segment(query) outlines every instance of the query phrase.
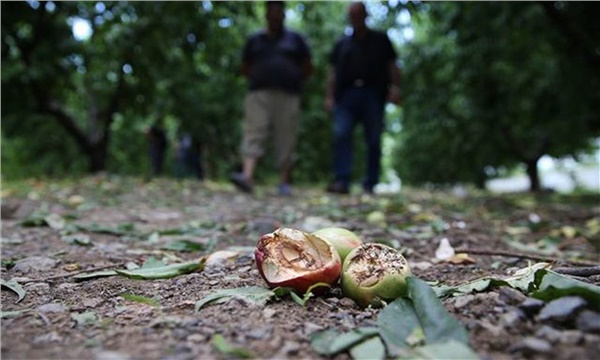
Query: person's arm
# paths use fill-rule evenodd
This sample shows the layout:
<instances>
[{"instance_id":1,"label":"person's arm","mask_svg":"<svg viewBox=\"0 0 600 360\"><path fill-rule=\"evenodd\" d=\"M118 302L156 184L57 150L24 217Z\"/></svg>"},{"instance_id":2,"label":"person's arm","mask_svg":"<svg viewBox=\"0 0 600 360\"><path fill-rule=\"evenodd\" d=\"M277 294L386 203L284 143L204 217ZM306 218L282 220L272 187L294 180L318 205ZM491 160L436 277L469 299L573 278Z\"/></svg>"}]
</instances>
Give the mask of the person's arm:
<instances>
[{"instance_id":1,"label":"person's arm","mask_svg":"<svg viewBox=\"0 0 600 360\"><path fill-rule=\"evenodd\" d=\"M390 86L388 90L388 99L392 104L400 105L402 101L402 97L400 85L401 83L401 74L400 70L397 65L395 60L390 60L389 65L389 69L391 77L391 81Z\"/></svg>"},{"instance_id":2,"label":"person's arm","mask_svg":"<svg viewBox=\"0 0 600 360\"><path fill-rule=\"evenodd\" d=\"M326 87L326 95L325 99L324 106L327 111L332 111L335 105L335 85L336 77L335 72L333 68L330 68L328 73L328 77Z\"/></svg>"}]
</instances>

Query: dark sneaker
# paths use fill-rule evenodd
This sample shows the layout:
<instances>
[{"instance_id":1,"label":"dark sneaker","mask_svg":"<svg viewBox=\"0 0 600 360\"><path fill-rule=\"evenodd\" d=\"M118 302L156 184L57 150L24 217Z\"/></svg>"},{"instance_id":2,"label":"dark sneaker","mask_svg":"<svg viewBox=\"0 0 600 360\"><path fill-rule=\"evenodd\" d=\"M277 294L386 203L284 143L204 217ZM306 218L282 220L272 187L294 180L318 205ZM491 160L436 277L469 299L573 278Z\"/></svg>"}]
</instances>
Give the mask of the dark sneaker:
<instances>
[{"instance_id":1,"label":"dark sneaker","mask_svg":"<svg viewBox=\"0 0 600 360\"><path fill-rule=\"evenodd\" d=\"M246 193L252 193L253 191L253 187L252 182L245 177L242 173L233 173L230 177L230 181L235 185L237 189Z\"/></svg>"},{"instance_id":2,"label":"dark sneaker","mask_svg":"<svg viewBox=\"0 0 600 360\"><path fill-rule=\"evenodd\" d=\"M349 186L343 183L339 182L333 182L327 186L326 191L330 193L343 194L349 194Z\"/></svg>"}]
</instances>

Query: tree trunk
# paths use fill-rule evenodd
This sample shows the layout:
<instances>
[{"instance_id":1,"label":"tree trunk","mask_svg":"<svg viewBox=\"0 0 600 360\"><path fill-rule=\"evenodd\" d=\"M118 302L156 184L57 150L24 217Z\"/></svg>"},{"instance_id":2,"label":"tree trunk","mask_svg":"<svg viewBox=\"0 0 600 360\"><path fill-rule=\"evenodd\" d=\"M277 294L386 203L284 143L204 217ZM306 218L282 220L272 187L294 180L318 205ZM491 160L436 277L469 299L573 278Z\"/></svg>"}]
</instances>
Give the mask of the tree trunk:
<instances>
[{"instance_id":1,"label":"tree trunk","mask_svg":"<svg viewBox=\"0 0 600 360\"><path fill-rule=\"evenodd\" d=\"M535 159L526 161L526 171L529 178L530 184L530 186L529 191L535 193L540 192L541 188L540 183L538 168L537 169L538 158Z\"/></svg>"},{"instance_id":2,"label":"tree trunk","mask_svg":"<svg viewBox=\"0 0 600 360\"><path fill-rule=\"evenodd\" d=\"M106 170L107 152L107 146L102 142L92 147L88 153L88 161L89 171L92 173L97 173Z\"/></svg>"}]
</instances>

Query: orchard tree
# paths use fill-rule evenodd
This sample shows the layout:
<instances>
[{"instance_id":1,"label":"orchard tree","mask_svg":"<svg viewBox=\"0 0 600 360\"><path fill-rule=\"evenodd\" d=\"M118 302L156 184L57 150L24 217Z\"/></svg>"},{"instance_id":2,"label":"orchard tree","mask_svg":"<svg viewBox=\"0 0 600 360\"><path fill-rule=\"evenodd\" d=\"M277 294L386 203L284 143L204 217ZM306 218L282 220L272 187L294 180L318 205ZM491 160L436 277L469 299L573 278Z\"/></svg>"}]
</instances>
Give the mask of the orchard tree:
<instances>
[{"instance_id":1,"label":"orchard tree","mask_svg":"<svg viewBox=\"0 0 600 360\"><path fill-rule=\"evenodd\" d=\"M415 16L416 40L408 49L405 74L407 94L403 127L403 137L397 159L398 168L403 178L413 182L440 182L473 181L482 185L490 170L519 163L525 164L532 192L540 189L537 161L545 154L559 157L590 149L592 139L600 135L600 115L594 108L600 99L600 73L598 69L599 28L588 5L581 3L431 3Z\"/></svg>"}]
</instances>

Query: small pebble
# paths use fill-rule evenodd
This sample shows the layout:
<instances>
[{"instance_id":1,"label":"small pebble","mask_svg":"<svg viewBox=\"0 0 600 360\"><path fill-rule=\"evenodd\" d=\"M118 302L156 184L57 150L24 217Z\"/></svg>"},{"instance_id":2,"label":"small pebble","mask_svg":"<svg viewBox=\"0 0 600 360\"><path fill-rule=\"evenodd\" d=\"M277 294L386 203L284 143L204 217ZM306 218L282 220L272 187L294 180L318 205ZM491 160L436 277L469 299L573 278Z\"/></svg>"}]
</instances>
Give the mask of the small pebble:
<instances>
[{"instance_id":1,"label":"small pebble","mask_svg":"<svg viewBox=\"0 0 600 360\"><path fill-rule=\"evenodd\" d=\"M45 304L38 307L38 311L42 313L58 313L67 311L67 307L63 304L59 303L47 303L49 304Z\"/></svg>"},{"instance_id":2,"label":"small pebble","mask_svg":"<svg viewBox=\"0 0 600 360\"><path fill-rule=\"evenodd\" d=\"M33 271L50 271L58 265L59 261L51 258L38 256L34 256L18 260L15 264L12 270L23 273L27 273Z\"/></svg>"},{"instance_id":3,"label":"small pebble","mask_svg":"<svg viewBox=\"0 0 600 360\"><path fill-rule=\"evenodd\" d=\"M538 316L539 320L543 321L548 320L561 322L572 318L579 309L586 305L586 302L583 298L574 296L565 296L552 301L542 308Z\"/></svg>"},{"instance_id":4,"label":"small pebble","mask_svg":"<svg viewBox=\"0 0 600 360\"><path fill-rule=\"evenodd\" d=\"M456 309L460 309L464 307L469 304L469 303L475 299L475 296L470 294L469 295L461 296L454 299L453 304Z\"/></svg>"},{"instance_id":5,"label":"small pebble","mask_svg":"<svg viewBox=\"0 0 600 360\"><path fill-rule=\"evenodd\" d=\"M516 305L524 302L528 298L524 294L517 290L507 286L505 286L500 289L499 296L499 300L504 304L512 305Z\"/></svg>"},{"instance_id":6,"label":"small pebble","mask_svg":"<svg viewBox=\"0 0 600 360\"><path fill-rule=\"evenodd\" d=\"M538 338L532 337L527 337L515 346L510 349L511 352L515 352L519 351L529 353L542 353L546 354L552 352L552 347L550 343L544 340Z\"/></svg>"},{"instance_id":7,"label":"small pebble","mask_svg":"<svg viewBox=\"0 0 600 360\"><path fill-rule=\"evenodd\" d=\"M584 340L584 335L581 331L577 330L566 330L561 332L560 343L568 345L577 345L581 344Z\"/></svg>"},{"instance_id":8,"label":"small pebble","mask_svg":"<svg viewBox=\"0 0 600 360\"><path fill-rule=\"evenodd\" d=\"M268 319L274 317L276 315L277 311L271 308L265 308L263 311L263 316Z\"/></svg>"},{"instance_id":9,"label":"small pebble","mask_svg":"<svg viewBox=\"0 0 600 360\"><path fill-rule=\"evenodd\" d=\"M531 316L532 316L538 313L541 308L545 305L545 302L541 300L533 298L528 298L520 304L519 307L526 315Z\"/></svg>"},{"instance_id":10,"label":"small pebble","mask_svg":"<svg viewBox=\"0 0 600 360\"><path fill-rule=\"evenodd\" d=\"M126 354L124 354L120 352L114 351L101 351L95 354L95 360L127 360L132 359Z\"/></svg>"},{"instance_id":11,"label":"small pebble","mask_svg":"<svg viewBox=\"0 0 600 360\"><path fill-rule=\"evenodd\" d=\"M522 310L516 309L503 314L501 315L500 322L504 328L510 328L514 326L520 322L525 318L525 315L522 311Z\"/></svg>"},{"instance_id":12,"label":"small pebble","mask_svg":"<svg viewBox=\"0 0 600 360\"><path fill-rule=\"evenodd\" d=\"M205 335L197 333L196 333L189 335L186 339L186 341L196 343L202 343L206 341L207 339L207 337Z\"/></svg>"},{"instance_id":13,"label":"small pebble","mask_svg":"<svg viewBox=\"0 0 600 360\"><path fill-rule=\"evenodd\" d=\"M561 338L562 332L552 327L547 325L544 325L536 331L535 335L538 337L543 338L547 340L552 343L557 343Z\"/></svg>"},{"instance_id":14,"label":"small pebble","mask_svg":"<svg viewBox=\"0 0 600 360\"><path fill-rule=\"evenodd\" d=\"M578 315L576 323L578 329L582 331L600 334L600 313L595 312L590 310L584 310Z\"/></svg>"}]
</instances>

